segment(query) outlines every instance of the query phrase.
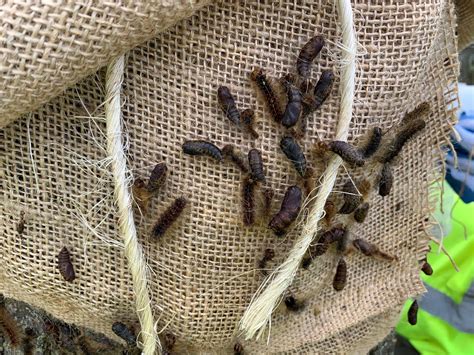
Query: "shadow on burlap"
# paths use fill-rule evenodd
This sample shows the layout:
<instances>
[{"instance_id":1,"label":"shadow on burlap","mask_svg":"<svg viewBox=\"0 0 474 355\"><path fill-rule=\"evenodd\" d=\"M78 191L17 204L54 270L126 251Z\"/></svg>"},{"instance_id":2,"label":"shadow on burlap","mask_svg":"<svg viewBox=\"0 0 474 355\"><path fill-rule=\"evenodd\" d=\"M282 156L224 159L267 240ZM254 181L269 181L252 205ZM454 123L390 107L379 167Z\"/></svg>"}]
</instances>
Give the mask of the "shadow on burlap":
<instances>
[{"instance_id":1,"label":"shadow on burlap","mask_svg":"<svg viewBox=\"0 0 474 355\"><path fill-rule=\"evenodd\" d=\"M240 318L264 278L256 268L265 248L274 247L277 256L270 266L274 267L286 258L298 231L278 240L263 222L247 229L242 226L240 208L241 173L232 166L181 154L181 146L185 139L208 139L220 146L231 142L246 152L253 147L262 150L269 184L276 190L275 211L287 187L299 181L295 172L277 146L284 131L272 121L248 80L250 71L258 65L277 77L293 69L298 50L314 34L324 33L328 43L313 67L313 81L325 69L338 69L340 31L337 25L337 11L331 1L242 2L206 8L128 54L123 96L123 109L129 166L135 177L146 177L154 164L165 160L170 172L166 183L145 216L136 215L139 237L148 260L152 302L159 329L164 326L178 337L178 349L218 351L231 348ZM349 141L354 141L376 125L386 130L400 122L406 112L425 100L430 102L431 110L425 131L405 147L395 172L396 180L391 196L374 198L368 219L355 233L379 245L383 250L398 256L399 262L392 265L353 254L348 260L348 285L338 294L330 287L336 259L331 253L317 260L309 271L299 271L290 291L309 300L305 312L291 315L280 307L273 317L270 341L243 343L251 353L364 352L386 335L396 321L401 305L407 298L423 291L418 264L427 243L425 231L431 204L428 185L440 176L441 147L448 137L456 103L456 81L458 69L453 1L430 0L413 2L407 0L388 5L383 1L354 4L354 20L361 53L357 59L356 97ZM132 288L116 226L117 219L113 203L113 189L105 149L105 123L103 117L103 76L99 73L79 83L32 114L24 117L0 132L2 144L1 169L3 196L0 212L3 217L1 238L3 267L0 271L0 289L6 295L41 307L59 318L111 335L110 326L116 320L135 322ZM256 108L260 138L255 141L231 125L218 108L215 89L222 84L229 86L241 108ZM335 131L340 100L337 81L328 102L310 118L304 145L307 153L318 139L331 139ZM160 212L177 196L189 197L190 206L176 228L157 243L149 240L150 229ZM56 267L56 255L65 244L71 250L78 277L71 285L63 281ZM23 210L27 226L22 236L15 229ZM319 174L325 166L319 161L312 162Z\"/></svg>"}]
</instances>

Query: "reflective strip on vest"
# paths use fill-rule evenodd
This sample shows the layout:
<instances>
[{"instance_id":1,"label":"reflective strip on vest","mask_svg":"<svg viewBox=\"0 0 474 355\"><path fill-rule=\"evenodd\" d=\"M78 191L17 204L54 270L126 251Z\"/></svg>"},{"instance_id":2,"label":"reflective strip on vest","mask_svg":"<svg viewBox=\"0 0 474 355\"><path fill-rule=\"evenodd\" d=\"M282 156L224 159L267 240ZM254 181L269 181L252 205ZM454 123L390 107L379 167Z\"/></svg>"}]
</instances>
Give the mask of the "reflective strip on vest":
<instances>
[{"instance_id":1,"label":"reflective strip on vest","mask_svg":"<svg viewBox=\"0 0 474 355\"><path fill-rule=\"evenodd\" d=\"M441 292L424 283L428 291L419 302L419 306L425 311L432 315L442 319L461 332L470 333L474 334L474 283L472 283L470 287L459 304L455 303L452 299Z\"/></svg>"}]
</instances>

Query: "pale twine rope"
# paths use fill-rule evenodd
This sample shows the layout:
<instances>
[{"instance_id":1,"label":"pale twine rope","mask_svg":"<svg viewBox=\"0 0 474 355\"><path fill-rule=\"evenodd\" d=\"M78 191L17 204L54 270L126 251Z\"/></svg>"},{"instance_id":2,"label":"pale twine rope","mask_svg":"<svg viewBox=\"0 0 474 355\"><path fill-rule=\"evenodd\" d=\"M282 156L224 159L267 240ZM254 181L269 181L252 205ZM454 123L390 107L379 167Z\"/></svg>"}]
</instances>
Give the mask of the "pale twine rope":
<instances>
[{"instance_id":1,"label":"pale twine rope","mask_svg":"<svg viewBox=\"0 0 474 355\"><path fill-rule=\"evenodd\" d=\"M257 333L257 339L261 336L267 325L271 323L271 316L285 291L290 286L299 267L303 257L318 229L318 222L322 218L326 201L334 186L339 168L343 160L338 156L333 156L330 161L323 175L323 180L314 205L308 216L307 222L288 257L269 277L270 283L258 296L254 298L244 314L240 322L240 328L246 339L252 339ZM355 71L356 67L355 58L357 49L352 10L350 0L336 0L337 4L342 36L342 49L340 87L341 104L336 136L337 140L347 140L352 114L355 86Z\"/></svg>"},{"instance_id":2,"label":"pale twine rope","mask_svg":"<svg viewBox=\"0 0 474 355\"><path fill-rule=\"evenodd\" d=\"M161 350L161 346L155 331L150 299L147 286L147 265L140 244L138 243L132 208L132 201L127 180L126 159L123 149L122 139L121 110L120 96L124 70L124 59L122 55L108 66L106 77L106 93L105 110L107 129L107 151L111 159L114 183L114 193L119 215L119 232L124 242L124 251L132 277L134 291L136 299L136 310L140 323L143 342L143 353L147 355L154 354L156 346Z\"/></svg>"}]
</instances>

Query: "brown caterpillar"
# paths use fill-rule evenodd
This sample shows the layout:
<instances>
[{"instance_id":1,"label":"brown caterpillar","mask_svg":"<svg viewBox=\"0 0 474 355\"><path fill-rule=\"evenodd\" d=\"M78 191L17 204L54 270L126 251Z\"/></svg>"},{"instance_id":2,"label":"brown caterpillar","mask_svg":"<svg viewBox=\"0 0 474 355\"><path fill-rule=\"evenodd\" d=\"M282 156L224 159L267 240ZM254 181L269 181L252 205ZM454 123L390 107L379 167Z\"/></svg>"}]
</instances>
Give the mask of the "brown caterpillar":
<instances>
[{"instance_id":1,"label":"brown caterpillar","mask_svg":"<svg viewBox=\"0 0 474 355\"><path fill-rule=\"evenodd\" d=\"M304 154L301 148L293 137L289 136L284 136L280 142L280 147L283 152L286 156L292 163L296 170L300 176L305 177L306 173L306 159Z\"/></svg>"},{"instance_id":2,"label":"brown caterpillar","mask_svg":"<svg viewBox=\"0 0 474 355\"><path fill-rule=\"evenodd\" d=\"M330 244L335 242L339 242L344 236L346 232L344 228L337 227L323 233L319 238L316 244L310 246L308 250L309 255L303 259L302 266L304 269L308 269L314 259L315 258L322 255L326 253L329 248Z\"/></svg>"},{"instance_id":3,"label":"brown caterpillar","mask_svg":"<svg viewBox=\"0 0 474 355\"><path fill-rule=\"evenodd\" d=\"M23 335L21 330L18 326L15 320L8 311L5 306L5 301L4 296L0 294L0 329L6 336L9 339L11 347L15 348L19 346L21 342Z\"/></svg>"},{"instance_id":4,"label":"brown caterpillar","mask_svg":"<svg viewBox=\"0 0 474 355\"><path fill-rule=\"evenodd\" d=\"M245 109L241 114L241 122L243 125L246 131L256 140L259 136L257 132L256 132L254 128L255 120L255 114L254 110L250 109Z\"/></svg>"},{"instance_id":5,"label":"brown caterpillar","mask_svg":"<svg viewBox=\"0 0 474 355\"><path fill-rule=\"evenodd\" d=\"M275 214L269 224L269 227L274 231L277 236L281 236L285 234L286 230L293 222L297 217L301 207L302 199L302 193L301 189L297 186L290 186L287 190L283 199L280 210L279 212Z\"/></svg>"},{"instance_id":6,"label":"brown caterpillar","mask_svg":"<svg viewBox=\"0 0 474 355\"><path fill-rule=\"evenodd\" d=\"M248 154L248 159L251 172L251 176L254 181L261 182L265 182L265 176L264 172L262 156L260 151L256 149L251 149Z\"/></svg>"},{"instance_id":7,"label":"brown caterpillar","mask_svg":"<svg viewBox=\"0 0 474 355\"><path fill-rule=\"evenodd\" d=\"M114 322L112 326L112 330L115 334L121 338L130 346L135 346L136 342L136 336L134 333L128 326L121 322Z\"/></svg>"},{"instance_id":8,"label":"brown caterpillar","mask_svg":"<svg viewBox=\"0 0 474 355\"><path fill-rule=\"evenodd\" d=\"M284 302L288 310L292 312L298 312L302 311L305 308L306 304L304 301L300 301L296 300L294 296L289 296L285 298Z\"/></svg>"},{"instance_id":9,"label":"brown caterpillar","mask_svg":"<svg viewBox=\"0 0 474 355\"><path fill-rule=\"evenodd\" d=\"M409 309L407 315L408 320L409 324L414 325L418 324L417 323L417 315L419 306L418 305L417 300L414 300Z\"/></svg>"},{"instance_id":10,"label":"brown caterpillar","mask_svg":"<svg viewBox=\"0 0 474 355\"><path fill-rule=\"evenodd\" d=\"M247 173L248 173L249 169L246 162L244 157L243 157L241 152L233 145L232 144L228 144L223 147L222 151L223 157L227 158L237 166L242 172Z\"/></svg>"},{"instance_id":11,"label":"brown caterpillar","mask_svg":"<svg viewBox=\"0 0 474 355\"><path fill-rule=\"evenodd\" d=\"M217 91L218 101L221 108L229 120L233 123L238 126L240 125L240 115L239 111L236 106L235 101L228 87L224 86L220 86Z\"/></svg>"},{"instance_id":12,"label":"brown caterpillar","mask_svg":"<svg viewBox=\"0 0 474 355\"><path fill-rule=\"evenodd\" d=\"M425 260L423 264L421 269L425 275L430 276L433 274L433 270L430 264Z\"/></svg>"},{"instance_id":13,"label":"brown caterpillar","mask_svg":"<svg viewBox=\"0 0 474 355\"><path fill-rule=\"evenodd\" d=\"M320 35L311 38L302 48L297 59L296 66L298 74L305 80L308 78L312 63L323 47L324 45L324 37Z\"/></svg>"},{"instance_id":14,"label":"brown caterpillar","mask_svg":"<svg viewBox=\"0 0 474 355\"><path fill-rule=\"evenodd\" d=\"M396 260L396 257L393 256L379 250L378 247L373 244L370 243L363 239L355 239L353 242L354 247L366 256L370 256L379 258L384 260L391 261Z\"/></svg>"},{"instance_id":15,"label":"brown caterpillar","mask_svg":"<svg viewBox=\"0 0 474 355\"><path fill-rule=\"evenodd\" d=\"M156 239L162 237L171 226L179 217L185 208L188 202L186 198L182 197L178 197L180 198L175 199L173 203L161 214L157 222L152 229L151 236Z\"/></svg>"},{"instance_id":16,"label":"brown caterpillar","mask_svg":"<svg viewBox=\"0 0 474 355\"><path fill-rule=\"evenodd\" d=\"M222 159L222 152L218 147L211 143L207 141L199 140L194 141L186 141L182 146L184 154L195 155L206 155L220 162Z\"/></svg>"},{"instance_id":17,"label":"brown caterpillar","mask_svg":"<svg viewBox=\"0 0 474 355\"><path fill-rule=\"evenodd\" d=\"M151 192L156 192L163 184L166 179L167 169L167 164L163 162L156 165L155 166L150 175L147 186L147 190Z\"/></svg>"},{"instance_id":18,"label":"brown caterpillar","mask_svg":"<svg viewBox=\"0 0 474 355\"><path fill-rule=\"evenodd\" d=\"M250 76L251 80L255 82L266 100L267 106L271 114L275 121L279 123L282 118L282 113L279 105L279 101L277 95L272 87L263 70L263 69L256 67L252 72Z\"/></svg>"},{"instance_id":19,"label":"brown caterpillar","mask_svg":"<svg viewBox=\"0 0 474 355\"><path fill-rule=\"evenodd\" d=\"M334 277L333 282L333 288L337 291L342 291L344 288L346 284L347 280L347 265L343 257L342 259L342 256L339 260Z\"/></svg>"},{"instance_id":20,"label":"brown caterpillar","mask_svg":"<svg viewBox=\"0 0 474 355\"><path fill-rule=\"evenodd\" d=\"M392 188L394 179L391 165L389 163L385 163L382 168L379 180L379 189L378 191L380 196L384 197L388 195L389 195L390 192Z\"/></svg>"},{"instance_id":21,"label":"brown caterpillar","mask_svg":"<svg viewBox=\"0 0 474 355\"><path fill-rule=\"evenodd\" d=\"M26 222L25 219L25 213L26 212L22 211L20 213L20 219L16 227L16 230L19 235L22 235L25 229Z\"/></svg>"},{"instance_id":22,"label":"brown caterpillar","mask_svg":"<svg viewBox=\"0 0 474 355\"><path fill-rule=\"evenodd\" d=\"M328 144L329 150L340 156L344 161L352 165L360 167L364 165L365 161L363 156L359 150L352 145L346 142L342 141L333 141Z\"/></svg>"},{"instance_id":23,"label":"brown caterpillar","mask_svg":"<svg viewBox=\"0 0 474 355\"><path fill-rule=\"evenodd\" d=\"M323 104L329 95L331 91L335 76L331 70L323 70L321 75L316 85L313 90L313 94L305 94L302 101L303 107L303 117L304 117L320 108Z\"/></svg>"},{"instance_id":24,"label":"brown caterpillar","mask_svg":"<svg viewBox=\"0 0 474 355\"><path fill-rule=\"evenodd\" d=\"M301 114L302 110L302 95L299 89L294 86L290 84L286 84L287 96L287 104L284 112L282 118L281 122L285 127L290 128L296 124Z\"/></svg>"},{"instance_id":25,"label":"brown caterpillar","mask_svg":"<svg viewBox=\"0 0 474 355\"><path fill-rule=\"evenodd\" d=\"M410 122L414 120L420 118L418 117L427 114L430 109L430 105L428 102L424 102L420 104L412 111L408 112L405 116L402 121L404 123Z\"/></svg>"},{"instance_id":26,"label":"brown caterpillar","mask_svg":"<svg viewBox=\"0 0 474 355\"><path fill-rule=\"evenodd\" d=\"M414 135L420 131L425 128L426 124L423 119L416 119L406 123L404 127L398 132L386 151L382 155L380 159L380 163L389 163L395 159L398 155L407 141L411 139Z\"/></svg>"},{"instance_id":27,"label":"brown caterpillar","mask_svg":"<svg viewBox=\"0 0 474 355\"><path fill-rule=\"evenodd\" d=\"M342 190L344 193L344 202L343 206L339 209L338 214L350 214L356 210L358 206L362 203L363 197L359 193L356 187L353 182L350 180L344 184Z\"/></svg>"},{"instance_id":28,"label":"brown caterpillar","mask_svg":"<svg viewBox=\"0 0 474 355\"><path fill-rule=\"evenodd\" d=\"M164 348L168 353L173 349L176 342L176 338L175 335L169 332L166 332L163 337L164 338L163 345Z\"/></svg>"},{"instance_id":29,"label":"brown caterpillar","mask_svg":"<svg viewBox=\"0 0 474 355\"><path fill-rule=\"evenodd\" d=\"M242 194L242 204L243 218L243 222L245 226L249 226L253 224L255 220L255 198L254 198L256 182L247 176L243 181Z\"/></svg>"},{"instance_id":30,"label":"brown caterpillar","mask_svg":"<svg viewBox=\"0 0 474 355\"><path fill-rule=\"evenodd\" d=\"M65 281L70 282L71 282L76 278L74 269L73 265L71 261L70 254L69 250L65 247L63 247L60 251L58 255L58 266L59 270Z\"/></svg>"},{"instance_id":31,"label":"brown caterpillar","mask_svg":"<svg viewBox=\"0 0 474 355\"><path fill-rule=\"evenodd\" d=\"M365 220L368 214L369 208L369 204L367 203L362 203L355 211L353 216L355 221L358 223L363 223Z\"/></svg>"},{"instance_id":32,"label":"brown caterpillar","mask_svg":"<svg viewBox=\"0 0 474 355\"><path fill-rule=\"evenodd\" d=\"M265 275L267 274L267 270L265 270L268 262L272 260L275 256L275 253L273 249L268 248L268 249L265 250L263 258L259 261L258 266L258 267L264 276Z\"/></svg>"},{"instance_id":33,"label":"brown caterpillar","mask_svg":"<svg viewBox=\"0 0 474 355\"><path fill-rule=\"evenodd\" d=\"M368 158L372 156L378 149L380 145L382 138L382 129L378 127L374 127L372 131L370 136L365 144L359 149L362 154L364 158Z\"/></svg>"},{"instance_id":34,"label":"brown caterpillar","mask_svg":"<svg viewBox=\"0 0 474 355\"><path fill-rule=\"evenodd\" d=\"M244 354L244 350L243 346L239 343L238 342L234 345L233 352L234 350L234 355L242 355Z\"/></svg>"}]
</instances>

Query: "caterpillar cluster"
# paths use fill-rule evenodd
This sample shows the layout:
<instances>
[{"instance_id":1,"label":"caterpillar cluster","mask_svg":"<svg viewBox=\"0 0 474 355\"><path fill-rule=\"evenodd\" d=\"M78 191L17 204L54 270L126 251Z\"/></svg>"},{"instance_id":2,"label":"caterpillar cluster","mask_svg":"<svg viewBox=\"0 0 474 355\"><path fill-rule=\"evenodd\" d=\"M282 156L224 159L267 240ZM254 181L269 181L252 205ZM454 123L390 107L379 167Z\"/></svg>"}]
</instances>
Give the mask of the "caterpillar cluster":
<instances>
[{"instance_id":1,"label":"caterpillar cluster","mask_svg":"<svg viewBox=\"0 0 474 355\"><path fill-rule=\"evenodd\" d=\"M349 263L347 259L354 251L364 256L391 263L399 261L397 257L383 250L377 245L357 236L351 231L354 224L364 223L370 211L371 195L373 191L383 198L390 194L395 180L395 167L397 159L406 143L422 130L426 125L422 115L428 115L429 107L428 103L422 103L411 112L407 113L400 126L384 133L379 127L373 128L368 134L364 142L356 146L343 141L321 142L317 144L318 153L324 158L324 154L337 154L346 163L347 167L355 169L364 167L363 178L357 181L349 178L342 186L342 198L329 199L326 203L323 224L324 228L318 234L303 260L301 265L302 269L309 269L314 259L326 253L330 248L332 244L336 244L335 252L339 255L333 279L333 289L339 292L343 290L347 283L347 279ZM418 307L415 300L410 308L408 318L410 324L416 324L416 314ZM434 272L426 259L422 263L421 269L426 275L430 275Z\"/></svg>"},{"instance_id":2,"label":"caterpillar cluster","mask_svg":"<svg viewBox=\"0 0 474 355\"><path fill-rule=\"evenodd\" d=\"M208 140L196 139L183 142L182 151L186 155L208 159L216 164L231 164L242 173L241 202L242 225L251 228L259 220L266 220L268 228L279 238L288 232L300 213L305 194L309 195L313 190L314 170L299 140L305 135L308 116L320 108L330 95L335 78L332 70L323 70L317 81L311 82L311 65L324 47L324 38L316 35L303 46L297 58L294 73L289 73L278 79L271 77L263 68L257 67L251 72L250 77L275 123L284 130L279 146L283 156L288 160L301 180L287 188L278 210L272 215L271 209L275 190L270 186L266 173L265 152L255 147L243 153L233 142L220 147ZM389 195L394 184L394 166L403 146L425 126L424 120L419 117L430 109L425 105L417 109L416 114L411 113L395 134L389 135L376 126L370 133L366 141L358 146L342 141L318 142L326 154L338 154L349 168L374 167L378 172L375 176L359 181L347 180L343 186L343 198L338 200L328 200L325 207L324 229L319 232L317 240L308 250L301 266L309 270L314 259L324 254L334 245L338 260L333 280L333 289L341 291L346 287L349 263L347 259L353 252L392 263L398 259L371 242L352 234L351 227L353 223L364 223L370 212L370 192L376 189L381 197ZM255 139L259 138L256 128L255 112L252 108L240 109L228 86L222 85L217 88L217 102L228 122ZM146 211L150 200L160 189L164 182L166 174L166 165L161 165L152 175L147 183L138 179L134 185L134 196L141 209ZM189 203L185 197L177 197L158 218L151 231L152 239L161 239L180 217ZM268 247L257 265L264 275L276 253L275 249ZM290 311L299 312L307 303L290 294L283 302ZM240 344L236 344L234 352L239 354L243 351ZM422 266L426 273L430 272L428 266ZM335 220L345 222L337 224Z\"/></svg>"}]
</instances>

